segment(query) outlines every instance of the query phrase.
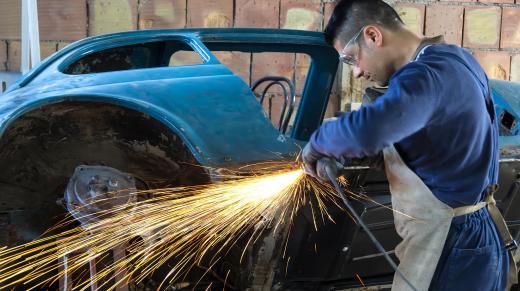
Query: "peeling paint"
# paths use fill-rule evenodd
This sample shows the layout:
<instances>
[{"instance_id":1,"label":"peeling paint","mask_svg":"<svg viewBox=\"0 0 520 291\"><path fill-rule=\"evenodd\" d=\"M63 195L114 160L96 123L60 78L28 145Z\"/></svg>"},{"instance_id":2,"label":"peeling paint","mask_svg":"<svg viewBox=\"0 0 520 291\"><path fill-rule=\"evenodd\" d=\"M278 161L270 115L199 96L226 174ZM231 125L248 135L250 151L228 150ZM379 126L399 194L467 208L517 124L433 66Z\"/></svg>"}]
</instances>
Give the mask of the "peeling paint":
<instances>
[{"instance_id":1,"label":"peeling paint","mask_svg":"<svg viewBox=\"0 0 520 291\"><path fill-rule=\"evenodd\" d=\"M285 24L283 28L288 29L308 30L312 28L312 26L320 20L321 15L319 12L306 9L302 8L292 8L287 11Z\"/></svg>"},{"instance_id":2,"label":"peeling paint","mask_svg":"<svg viewBox=\"0 0 520 291\"><path fill-rule=\"evenodd\" d=\"M497 18L497 11L494 9L477 9L467 12L466 16L468 28L466 31L470 42L475 43L489 45L493 45L498 41L499 35L497 33L499 30Z\"/></svg>"},{"instance_id":3,"label":"peeling paint","mask_svg":"<svg viewBox=\"0 0 520 291\"><path fill-rule=\"evenodd\" d=\"M487 72L489 73L489 77L496 79L507 80L507 73L505 69L499 64L496 64L492 66L492 68Z\"/></svg>"}]
</instances>

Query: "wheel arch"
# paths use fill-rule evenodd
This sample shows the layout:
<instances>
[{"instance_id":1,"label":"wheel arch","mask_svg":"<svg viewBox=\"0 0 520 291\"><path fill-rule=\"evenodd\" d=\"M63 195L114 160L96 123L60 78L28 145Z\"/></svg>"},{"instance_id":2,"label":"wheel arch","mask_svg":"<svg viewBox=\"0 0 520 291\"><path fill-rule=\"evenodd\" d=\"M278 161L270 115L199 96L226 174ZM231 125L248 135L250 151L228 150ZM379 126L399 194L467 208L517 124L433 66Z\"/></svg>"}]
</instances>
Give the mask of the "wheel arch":
<instances>
[{"instance_id":1,"label":"wheel arch","mask_svg":"<svg viewBox=\"0 0 520 291\"><path fill-rule=\"evenodd\" d=\"M196 146L195 139L199 145L202 140L190 127L190 125L185 122L181 118L163 110L157 106L146 102L125 97L100 94L76 94L74 95L68 94L66 95L58 95L32 101L21 105L1 120L0 129L0 141L2 140L5 132L9 130L10 126L17 121L33 111L67 103L83 106L84 104L93 103L103 104L120 107L129 110L133 110L149 117L162 125L180 138L201 165L206 163L199 146Z\"/></svg>"},{"instance_id":2,"label":"wheel arch","mask_svg":"<svg viewBox=\"0 0 520 291\"><path fill-rule=\"evenodd\" d=\"M210 182L210 176L206 168L200 165L182 138L174 132L167 125L145 113L122 106L103 102L82 102L63 100L38 106L17 115L4 130L0 142L0 212L9 216L15 228L26 230L19 234L23 241L28 241L39 235L55 222L53 219L63 214L66 210L57 203L63 196L66 185L77 167L81 165L95 165L108 166L130 174L140 181L141 189L150 189L201 184Z\"/></svg>"}]
</instances>

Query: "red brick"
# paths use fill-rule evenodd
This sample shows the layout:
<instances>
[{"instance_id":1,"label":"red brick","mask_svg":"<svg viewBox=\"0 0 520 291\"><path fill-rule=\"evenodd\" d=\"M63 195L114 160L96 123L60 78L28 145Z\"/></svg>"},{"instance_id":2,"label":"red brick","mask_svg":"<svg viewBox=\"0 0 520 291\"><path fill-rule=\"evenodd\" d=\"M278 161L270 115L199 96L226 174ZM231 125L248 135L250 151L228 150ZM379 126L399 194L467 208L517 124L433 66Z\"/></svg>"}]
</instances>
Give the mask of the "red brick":
<instances>
[{"instance_id":1,"label":"red brick","mask_svg":"<svg viewBox=\"0 0 520 291\"><path fill-rule=\"evenodd\" d=\"M57 43L55 42L50 42L46 41L48 42L40 42L40 55L42 61L57 51Z\"/></svg>"},{"instance_id":2,"label":"red brick","mask_svg":"<svg viewBox=\"0 0 520 291\"><path fill-rule=\"evenodd\" d=\"M278 28L280 25L279 18L274 16L279 15L280 6L279 4L279 0L236 0L235 27L248 27L271 28Z\"/></svg>"},{"instance_id":3,"label":"red brick","mask_svg":"<svg viewBox=\"0 0 520 291\"><path fill-rule=\"evenodd\" d=\"M233 27L233 0L188 0L187 25L189 27Z\"/></svg>"},{"instance_id":4,"label":"red brick","mask_svg":"<svg viewBox=\"0 0 520 291\"><path fill-rule=\"evenodd\" d=\"M364 78L354 78L352 74L352 67L345 65L343 65L341 71L339 72L341 75L341 87L340 87L342 99L341 102L341 107L343 111L348 108L352 102L361 102L363 93L365 88L372 84Z\"/></svg>"},{"instance_id":5,"label":"red brick","mask_svg":"<svg viewBox=\"0 0 520 291\"><path fill-rule=\"evenodd\" d=\"M518 54L516 54L512 56L511 61L511 71L510 80L514 82L520 82L520 55Z\"/></svg>"},{"instance_id":6,"label":"red brick","mask_svg":"<svg viewBox=\"0 0 520 291\"><path fill-rule=\"evenodd\" d=\"M440 0L438 1L445 2L477 2L477 0Z\"/></svg>"},{"instance_id":7,"label":"red brick","mask_svg":"<svg viewBox=\"0 0 520 291\"><path fill-rule=\"evenodd\" d=\"M51 0L40 0L38 3L38 8L40 36L41 40L74 40L82 38L86 36L87 25L86 0L67 1ZM21 1L5 0L0 0L0 39L17 40L21 39Z\"/></svg>"},{"instance_id":8,"label":"red brick","mask_svg":"<svg viewBox=\"0 0 520 291\"><path fill-rule=\"evenodd\" d=\"M0 41L0 71L4 71L7 70L7 42L5 41Z\"/></svg>"},{"instance_id":9,"label":"red brick","mask_svg":"<svg viewBox=\"0 0 520 291\"><path fill-rule=\"evenodd\" d=\"M295 55L290 53L258 53L253 55L253 64L251 74L251 85L258 79L268 76L283 76L294 82L294 65ZM284 91L278 86L272 86L267 92L280 94ZM267 82L259 86L255 92L261 94L267 85Z\"/></svg>"},{"instance_id":10,"label":"red brick","mask_svg":"<svg viewBox=\"0 0 520 291\"><path fill-rule=\"evenodd\" d=\"M250 83L250 75L251 53L235 52L215 52L213 53L220 62L229 68L232 72L240 77L249 85Z\"/></svg>"},{"instance_id":11,"label":"red brick","mask_svg":"<svg viewBox=\"0 0 520 291\"><path fill-rule=\"evenodd\" d=\"M9 71L20 71L21 67L21 41L8 41L8 54L7 67ZM40 56L41 60L43 60L57 51L57 42L41 41L40 44Z\"/></svg>"},{"instance_id":12,"label":"red brick","mask_svg":"<svg viewBox=\"0 0 520 291\"><path fill-rule=\"evenodd\" d=\"M496 3L515 3L515 0L479 0L479 2Z\"/></svg>"},{"instance_id":13,"label":"red brick","mask_svg":"<svg viewBox=\"0 0 520 291\"><path fill-rule=\"evenodd\" d=\"M486 72L489 78L505 80L509 80L510 71L511 63L511 58L509 54L504 52L491 52L483 51L481 52L475 52L474 55Z\"/></svg>"},{"instance_id":14,"label":"red brick","mask_svg":"<svg viewBox=\"0 0 520 291\"><path fill-rule=\"evenodd\" d=\"M7 0L0 0L0 39L14 40L15 39L21 39L21 1Z\"/></svg>"},{"instance_id":15,"label":"red brick","mask_svg":"<svg viewBox=\"0 0 520 291\"><path fill-rule=\"evenodd\" d=\"M15 71L20 72L21 64L21 42L19 41L9 41L8 44L8 56L7 67L9 71Z\"/></svg>"},{"instance_id":16,"label":"red brick","mask_svg":"<svg viewBox=\"0 0 520 291\"><path fill-rule=\"evenodd\" d=\"M336 5L336 3L334 2L329 2L324 4L324 28L326 27L329 21L334 9Z\"/></svg>"},{"instance_id":17,"label":"red brick","mask_svg":"<svg viewBox=\"0 0 520 291\"><path fill-rule=\"evenodd\" d=\"M186 0L155 0L153 1L141 1L139 5L139 29L164 28L184 28L186 25Z\"/></svg>"},{"instance_id":18,"label":"red brick","mask_svg":"<svg viewBox=\"0 0 520 291\"><path fill-rule=\"evenodd\" d=\"M272 97L271 102L271 110L269 110L269 100L268 96L266 96L262 105L267 116L271 121L273 125L278 129L280 122L281 113L283 106L284 99L282 95L278 94L271 94ZM293 112L290 118L289 127L293 125L297 110L300 101L300 97L298 95L295 99L294 108ZM289 106L287 105L285 112L285 114L289 114L288 113ZM284 121L286 117L284 114Z\"/></svg>"},{"instance_id":19,"label":"red brick","mask_svg":"<svg viewBox=\"0 0 520 291\"><path fill-rule=\"evenodd\" d=\"M178 51L173 54L170 58L169 66L181 66L192 65L203 64L204 62L200 56L195 52L191 50L189 50L184 51Z\"/></svg>"},{"instance_id":20,"label":"red brick","mask_svg":"<svg viewBox=\"0 0 520 291\"><path fill-rule=\"evenodd\" d=\"M331 92L327 105L327 108L325 113L324 118L329 118L334 117L336 112L340 111L340 97L337 93Z\"/></svg>"},{"instance_id":21,"label":"red brick","mask_svg":"<svg viewBox=\"0 0 520 291\"><path fill-rule=\"evenodd\" d=\"M280 94L272 94L271 103L269 107L269 96L266 96L262 104L265 111L272 123L276 128L278 128L280 124L280 119L283 107L284 100L284 96ZM286 113L287 111L287 107L285 111Z\"/></svg>"},{"instance_id":22,"label":"red brick","mask_svg":"<svg viewBox=\"0 0 520 291\"><path fill-rule=\"evenodd\" d=\"M297 54L296 56L295 69L295 81L296 91L297 95L301 95L303 92L304 87L307 77L311 61L311 59L308 55L304 54Z\"/></svg>"},{"instance_id":23,"label":"red brick","mask_svg":"<svg viewBox=\"0 0 520 291\"><path fill-rule=\"evenodd\" d=\"M284 76L291 80L292 80L295 73L295 54L287 53L255 53L253 56L252 82L266 76ZM268 96L272 96L272 110L269 111L268 104L268 97L264 100L263 106L267 115L270 111L270 117L274 126L278 127L280 120L281 110L283 103L282 89L278 86L272 86L269 90ZM261 94L267 84L265 84L258 87L255 91L257 94Z\"/></svg>"},{"instance_id":24,"label":"red brick","mask_svg":"<svg viewBox=\"0 0 520 291\"><path fill-rule=\"evenodd\" d=\"M252 83L259 79L266 76L283 76L293 80L295 55L291 53L253 53L252 79ZM273 88L273 92L280 92L280 90L274 86ZM260 91L266 86L263 86L256 90Z\"/></svg>"},{"instance_id":25,"label":"red brick","mask_svg":"<svg viewBox=\"0 0 520 291\"><path fill-rule=\"evenodd\" d=\"M520 8L504 8L502 15L501 37L500 48L520 48Z\"/></svg>"},{"instance_id":26,"label":"red brick","mask_svg":"<svg viewBox=\"0 0 520 291\"><path fill-rule=\"evenodd\" d=\"M464 29L463 46L473 48L498 48L499 44L501 12L501 8L488 6L484 7L480 6L481 7L466 7L465 10Z\"/></svg>"},{"instance_id":27,"label":"red brick","mask_svg":"<svg viewBox=\"0 0 520 291\"><path fill-rule=\"evenodd\" d=\"M462 39L463 19L464 7L459 6L432 4L427 7L426 10L425 35L429 36L444 35L446 42L451 44L462 45Z\"/></svg>"},{"instance_id":28,"label":"red brick","mask_svg":"<svg viewBox=\"0 0 520 291\"><path fill-rule=\"evenodd\" d=\"M341 80L340 87L340 93L342 97L341 104L341 105L342 110L346 110L344 109L346 105L346 104L350 102L351 95L353 82L352 81L352 70L350 66L344 65L342 64L339 69L338 74Z\"/></svg>"},{"instance_id":29,"label":"red brick","mask_svg":"<svg viewBox=\"0 0 520 291\"><path fill-rule=\"evenodd\" d=\"M89 35L97 35L115 32L134 30L137 28L137 0L89 0Z\"/></svg>"},{"instance_id":30,"label":"red brick","mask_svg":"<svg viewBox=\"0 0 520 291\"><path fill-rule=\"evenodd\" d=\"M420 35L422 35L424 30L425 6L420 4L397 3L394 7L403 21L411 30Z\"/></svg>"},{"instance_id":31,"label":"red brick","mask_svg":"<svg viewBox=\"0 0 520 291\"><path fill-rule=\"evenodd\" d=\"M334 117L335 113L341 110L342 95L341 94L341 86L342 79L340 73L341 75L341 69L338 69L338 72L335 78L332 86L330 95L327 108L325 115L325 118Z\"/></svg>"},{"instance_id":32,"label":"red brick","mask_svg":"<svg viewBox=\"0 0 520 291\"><path fill-rule=\"evenodd\" d=\"M323 17L321 10L321 0L285 0L281 2L280 25L283 28L289 29L308 30L316 31L321 29L321 25Z\"/></svg>"},{"instance_id":33,"label":"red brick","mask_svg":"<svg viewBox=\"0 0 520 291\"><path fill-rule=\"evenodd\" d=\"M41 40L76 40L84 38L87 36L87 5L86 0L63 1L57 0L39 0L38 5L39 27Z\"/></svg>"},{"instance_id":34,"label":"red brick","mask_svg":"<svg viewBox=\"0 0 520 291\"><path fill-rule=\"evenodd\" d=\"M59 51L60 50L64 48L70 44L72 43L68 42L58 42L57 50Z\"/></svg>"}]
</instances>

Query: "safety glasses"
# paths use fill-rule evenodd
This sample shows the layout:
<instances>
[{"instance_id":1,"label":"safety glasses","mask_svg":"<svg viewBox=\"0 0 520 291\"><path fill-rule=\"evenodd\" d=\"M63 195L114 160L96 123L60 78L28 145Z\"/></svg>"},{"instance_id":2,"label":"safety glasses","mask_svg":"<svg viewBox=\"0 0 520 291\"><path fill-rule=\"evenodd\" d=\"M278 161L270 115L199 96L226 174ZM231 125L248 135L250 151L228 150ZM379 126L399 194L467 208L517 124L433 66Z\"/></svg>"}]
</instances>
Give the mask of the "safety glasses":
<instances>
[{"instance_id":1,"label":"safety glasses","mask_svg":"<svg viewBox=\"0 0 520 291\"><path fill-rule=\"evenodd\" d=\"M341 52L339 58L340 61L346 64L353 66L357 66L359 61L359 53L360 47L359 49L359 44L357 42L358 38L363 30L364 30L365 26L363 26L347 43ZM345 54L345 52L349 46L354 45L354 44L358 44L357 49L353 56Z\"/></svg>"}]
</instances>

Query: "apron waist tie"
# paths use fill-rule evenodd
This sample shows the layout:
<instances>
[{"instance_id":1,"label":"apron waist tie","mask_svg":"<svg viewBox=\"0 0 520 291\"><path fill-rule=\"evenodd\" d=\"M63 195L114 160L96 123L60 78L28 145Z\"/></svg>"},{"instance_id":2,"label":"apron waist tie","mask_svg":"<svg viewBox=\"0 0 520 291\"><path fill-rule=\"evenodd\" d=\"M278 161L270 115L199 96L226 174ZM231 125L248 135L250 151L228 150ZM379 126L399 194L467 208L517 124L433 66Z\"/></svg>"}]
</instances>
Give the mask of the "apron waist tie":
<instances>
[{"instance_id":1,"label":"apron waist tie","mask_svg":"<svg viewBox=\"0 0 520 291\"><path fill-rule=\"evenodd\" d=\"M489 186L488 187L485 192L485 196L483 201L474 205L463 206L461 207L455 208L453 209L454 213L454 217L462 216L476 212L481 209L489 205L494 205L492 206L496 207L496 202L493 196L493 194L497 192L498 190L498 184L494 184ZM501 229L499 231L502 237L506 237L502 235L504 234ZM493 221L495 221L495 217L492 217ZM500 217L502 217L501 214Z\"/></svg>"},{"instance_id":2,"label":"apron waist tie","mask_svg":"<svg viewBox=\"0 0 520 291\"><path fill-rule=\"evenodd\" d=\"M487 206L488 204L487 200L486 202L481 202L475 205L464 206L456 208L453 209L454 215L454 217L462 216L476 212L481 209Z\"/></svg>"},{"instance_id":3,"label":"apron waist tie","mask_svg":"<svg viewBox=\"0 0 520 291\"><path fill-rule=\"evenodd\" d=\"M485 196L485 200L475 205L465 206L453 209L455 217L473 213L487 206L490 215L504 244L506 249L509 253L509 272L507 284L508 290L513 285L518 283L517 258L516 260L515 253L518 249L518 245L511 235L503 216L497 206L493 195L498 189L498 185L495 184L488 187Z\"/></svg>"}]
</instances>

